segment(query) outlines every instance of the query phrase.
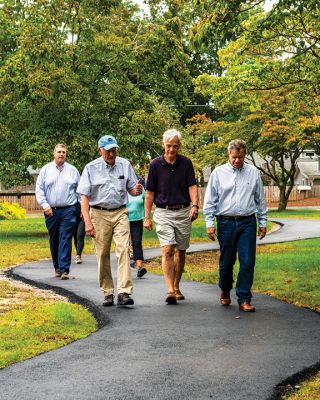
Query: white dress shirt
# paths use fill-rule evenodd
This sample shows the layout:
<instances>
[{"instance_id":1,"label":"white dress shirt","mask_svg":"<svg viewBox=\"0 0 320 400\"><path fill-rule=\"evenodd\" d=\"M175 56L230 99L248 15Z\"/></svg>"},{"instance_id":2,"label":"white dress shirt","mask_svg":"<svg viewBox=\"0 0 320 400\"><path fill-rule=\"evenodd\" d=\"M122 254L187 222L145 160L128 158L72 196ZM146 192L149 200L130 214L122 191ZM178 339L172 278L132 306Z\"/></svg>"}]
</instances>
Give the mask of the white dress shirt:
<instances>
[{"instance_id":1,"label":"white dress shirt","mask_svg":"<svg viewBox=\"0 0 320 400\"><path fill-rule=\"evenodd\" d=\"M214 217L219 215L230 216L248 216L252 214L257 213L259 227L266 227L267 219L267 210L263 186L259 170L255 167L245 163L241 169L234 168L229 162L214 169L210 176L205 195L203 210L207 227L215 227Z\"/></svg>"},{"instance_id":2,"label":"white dress shirt","mask_svg":"<svg viewBox=\"0 0 320 400\"><path fill-rule=\"evenodd\" d=\"M35 193L38 202L43 209L50 207L64 207L73 205L77 203L78 199L76 192L77 187L80 177L78 170L72 165L66 162L59 168L56 163L52 161L41 168L36 184L36 189Z\"/></svg>"}]
</instances>

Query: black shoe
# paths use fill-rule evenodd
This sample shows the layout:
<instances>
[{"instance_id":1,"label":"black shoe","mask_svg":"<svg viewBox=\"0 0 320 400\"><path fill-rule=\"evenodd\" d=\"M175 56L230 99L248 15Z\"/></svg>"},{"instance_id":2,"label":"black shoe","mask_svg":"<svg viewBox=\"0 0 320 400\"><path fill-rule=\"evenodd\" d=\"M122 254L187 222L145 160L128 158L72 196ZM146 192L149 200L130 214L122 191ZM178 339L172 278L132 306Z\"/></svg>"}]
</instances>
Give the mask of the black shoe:
<instances>
[{"instance_id":1,"label":"black shoe","mask_svg":"<svg viewBox=\"0 0 320 400\"><path fill-rule=\"evenodd\" d=\"M114 304L114 297L111 293L111 295L105 296L104 302L101 304L106 307L113 306Z\"/></svg>"},{"instance_id":2,"label":"black shoe","mask_svg":"<svg viewBox=\"0 0 320 400\"><path fill-rule=\"evenodd\" d=\"M130 261L130 266L131 268L135 268L135 261L133 260Z\"/></svg>"},{"instance_id":3,"label":"black shoe","mask_svg":"<svg viewBox=\"0 0 320 400\"><path fill-rule=\"evenodd\" d=\"M137 277L140 278L144 276L147 272L146 268L142 267L143 268L139 268L137 272Z\"/></svg>"},{"instance_id":4,"label":"black shoe","mask_svg":"<svg viewBox=\"0 0 320 400\"><path fill-rule=\"evenodd\" d=\"M131 298L129 294L125 293L120 293L118 296L118 305L133 305L134 303L133 299Z\"/></svg>"}]
</instances>

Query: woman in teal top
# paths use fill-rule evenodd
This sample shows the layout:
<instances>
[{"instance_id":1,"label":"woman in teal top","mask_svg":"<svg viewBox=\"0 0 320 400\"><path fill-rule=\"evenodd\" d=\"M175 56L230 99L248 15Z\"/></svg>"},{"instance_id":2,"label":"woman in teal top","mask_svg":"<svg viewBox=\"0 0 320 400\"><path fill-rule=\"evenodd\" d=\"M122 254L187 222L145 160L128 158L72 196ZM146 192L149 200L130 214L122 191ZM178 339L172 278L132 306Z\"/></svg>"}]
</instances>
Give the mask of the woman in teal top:
<instances>
[{"instance_id":1,"label":"woman in teal top","mask_svg":"<svg viewBox=\"0 0 320 400\"><path fill-rule=\"evenodd\" d=\"M135 268L138 269L137 273L137 277L141 278L143 276L147 273L147 269L143 267L143 262L144 258L143 256L142 241L143 229L144 211L144 207L145 191L143 190L142 194L138 196L131 196L128 192L128 201L127 206L129 215L130 227L131 241L133 249L133 256L135 264Z\"/></svg>"}]
</instances>

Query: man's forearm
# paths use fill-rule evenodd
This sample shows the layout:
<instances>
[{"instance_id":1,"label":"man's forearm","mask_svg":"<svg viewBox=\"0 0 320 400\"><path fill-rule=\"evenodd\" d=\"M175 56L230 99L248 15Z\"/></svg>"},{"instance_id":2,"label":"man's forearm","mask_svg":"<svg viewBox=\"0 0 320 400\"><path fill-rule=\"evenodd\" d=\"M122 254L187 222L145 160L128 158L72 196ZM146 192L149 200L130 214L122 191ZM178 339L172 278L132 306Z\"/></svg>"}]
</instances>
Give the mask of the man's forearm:
<instances>
[{"instance_id":1,"label":"man's forearm","mask_svg":"<svg viewBox=\"0 0 320 400\"><path fill-rule=\"evenodd\" d=\"M198 206L199 204L198 187L195 185L189 187L189 193L192 205Z\"/></svg>"},{"instance_id":2,"label":"man's forearm","mask_svg":"<svg viewBox=\"0 0 320 400\"><path fill-rule=\"evenodd\" d=\"M146 193L145 202L145 218L150 218L151 214L151 211L154 200L154 192L148 191L147 189Z\"/></svg>"},{"instance_id":3,"label":"man's forearm","mask_svg":"<svg viewBox=\"0 0 320 400\"><path fill-rule=\"evenodd\" d=\"M81 198L81 210L83 217L84 221L86 224L90 222L92 222L91 221L89 213L89 200L88 196L84 195L82 195Z\"/></svg>"}]
</instances>

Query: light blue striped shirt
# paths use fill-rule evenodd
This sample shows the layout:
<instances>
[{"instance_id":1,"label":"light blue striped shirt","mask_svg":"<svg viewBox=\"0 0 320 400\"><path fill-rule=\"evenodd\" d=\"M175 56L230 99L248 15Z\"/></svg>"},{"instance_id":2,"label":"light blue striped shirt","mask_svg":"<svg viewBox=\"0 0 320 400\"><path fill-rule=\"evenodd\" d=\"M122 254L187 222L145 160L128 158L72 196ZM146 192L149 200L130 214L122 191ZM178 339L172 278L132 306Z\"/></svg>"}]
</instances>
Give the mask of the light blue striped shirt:
<instances>
[{"instance_id":1,"label":"light blue striped shirt","mask_svg":"<svg viewBox=\"0 0 320 400\"><path fill-rule=\"evenodd\" d=\"M110 209L119 207L127 204L127 191L131 190L137 183L137 179L133 169L129 161L121 157L116 157L115 163L111 166L101 157L86 165L81 176L77 192L82 195L87 195L89 198L89 205L91 206L98 205L102 207Z\"/></svg>"},{"instance_id":2,"label":"light blue striped shirt","mask_svg":"<svg viewBox=\"0 0 320 400\"><path fill-rule=\"evenodd\" d=\"M241 169L235 169L229 162L214 169L210 176L204 199L203 211L207 227L214 227L214 217L219 215L232 216L247 216L257 212L258 223L260 227L266 227L267 219L267 210L263 186L259 170L255 167L245 163Z\"/></svg>"},{"instance_id":3,"label":"light blue striped shirt","mask_svg":"<svg viewBox=\"0 0 320 400\"><path fill-rule=\"evenodd\" d=\"M36 184L36 189L35 193L38 202L43 209L50 207L63 207L73 205L79 200L76 192L80 177L78 170L72 165L66 162L63 163L61 171L60 171L56 163L52 161L41 168Z\"/></svg>"}]
</instances>

